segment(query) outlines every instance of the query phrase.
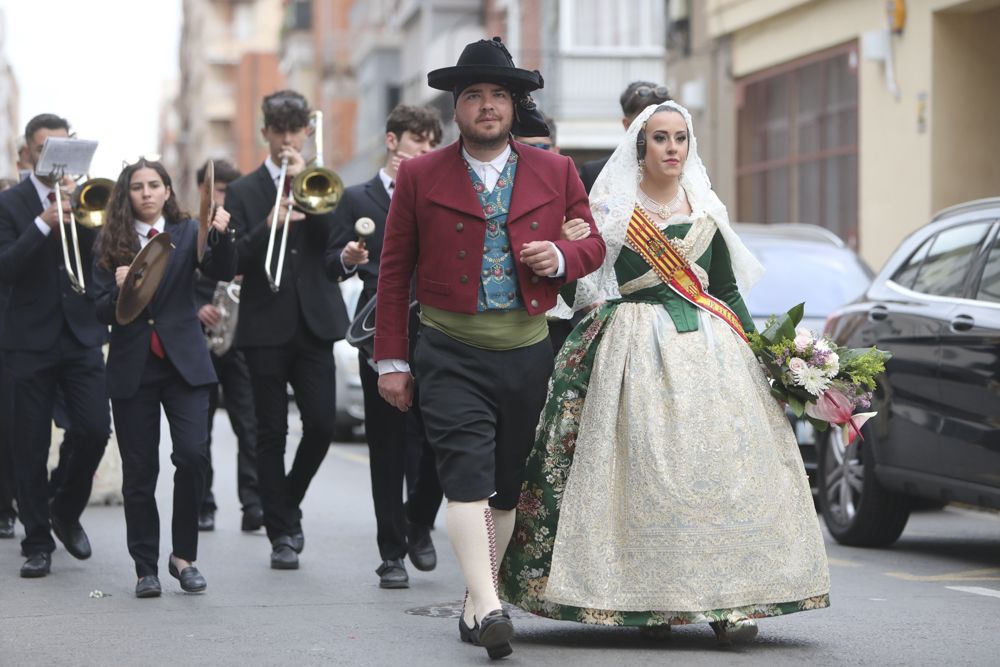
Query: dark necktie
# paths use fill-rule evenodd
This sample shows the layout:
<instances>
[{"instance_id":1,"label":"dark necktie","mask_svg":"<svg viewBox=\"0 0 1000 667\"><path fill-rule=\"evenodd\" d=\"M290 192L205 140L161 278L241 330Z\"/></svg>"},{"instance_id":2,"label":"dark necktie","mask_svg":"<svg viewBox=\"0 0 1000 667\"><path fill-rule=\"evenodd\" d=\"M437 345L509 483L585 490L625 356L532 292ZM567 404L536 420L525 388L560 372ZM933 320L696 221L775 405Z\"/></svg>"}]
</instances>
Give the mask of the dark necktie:
<instances>
[{"instance_id":1,"label":"dark necktie","mask_svg":"<svg viewBox=\"0 0 1000 667\"><path fill-rule=\"evenodd\" d=\"M156 356L161 359L165 359L165 350L155 328L152 332L150 342L150 351ZM147 238L152 239L159 233L156 229L151 227L147 234Z\"/></svg>"}]
</instances>

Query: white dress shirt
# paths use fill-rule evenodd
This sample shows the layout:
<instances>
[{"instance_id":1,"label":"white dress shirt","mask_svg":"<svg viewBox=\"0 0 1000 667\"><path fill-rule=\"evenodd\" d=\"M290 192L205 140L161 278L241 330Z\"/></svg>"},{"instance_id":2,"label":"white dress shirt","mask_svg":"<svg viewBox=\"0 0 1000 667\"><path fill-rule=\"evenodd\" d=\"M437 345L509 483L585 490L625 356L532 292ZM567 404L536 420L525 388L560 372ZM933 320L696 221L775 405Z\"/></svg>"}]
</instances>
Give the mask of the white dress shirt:
<instances>
[{"instance_id":1,"label":"white dress shirt","mask_svg":"<svg viewBox=\"0 0 1000 667\"><path fill-rule=\"evenodd\" d=\"M48 197L49 194L54 192L54 189L46 185L39 180L33 172L29 174L29 178L34 186L42 204L43 210L47 208L50 204ZM38 216L33 220L36 226L46 237L52 232L52 228Z\"/></svg>"},{"instance_id":2,"label":"white dress shirt","mask_svg":"<svg viewBox=\"0 0 1000 667\"><path fill-rule=\"evenodd\" d=\"M149 233L150 229L156 229L157 233L163 233L165 226L165 221L162 215L154 222L153 226L139 220L134 220L134 224L135 230L139 238L140 245L140 249L145 247L150 241Z\"/></svg>"}]
</instances>

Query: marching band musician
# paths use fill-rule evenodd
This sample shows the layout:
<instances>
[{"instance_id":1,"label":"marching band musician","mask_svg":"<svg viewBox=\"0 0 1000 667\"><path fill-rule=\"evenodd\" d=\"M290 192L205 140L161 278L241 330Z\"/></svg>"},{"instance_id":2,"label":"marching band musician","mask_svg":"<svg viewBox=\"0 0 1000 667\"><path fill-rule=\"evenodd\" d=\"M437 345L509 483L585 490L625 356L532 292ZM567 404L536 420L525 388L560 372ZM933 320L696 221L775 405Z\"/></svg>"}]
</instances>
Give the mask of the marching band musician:
<instances>
[{"instance_id":1,"label":"marching band musician","mask_svg":"<svg viewBox=\"0 0 1000 667\"><path fill-rule=\"evenodd\" d=\"M308 135L310 112L306 99L295 91L280 91L263 98L263 135L270 152L260 168L230 184L225 198L238 237L239 273L244 275L235 345L244 351L250 372L258 425L257 453L259 485L267 534L272 546L271 567L275 569L298 569L298 556L304 546L300 506L310 483L326 455L335 430L335 373L332 344L344 336L348 320L339 285L325 274L324 255L333 225L333 213L315 214L292 210L287 235L287 254L277 291L273 290L264 267L272 224L282 227L293 198L287 195L274 212L283 161L287 163L285 186L306 167L301 152ZM291 383L302 421L302 434L291 469L286 473L284 457L288 427L288 398L286 386ZM268 271L276 271L277 259Z\"/></svg>"},{"instance_id":2,"label":"marching band musician","mask_svg":"<svg viewBox=\"0 0 1000 667\"><path fill-rule=\"evenodd\" d=\"M9 380L12 445L16 470L18 507L26 535L20 546L27 559L20 571L22 577L43 577L51 571L51 554L55 546L49 526L73 557L86 560L93 552L80 520L92 489L93 477L111 433L105 384L105 366L101 348L107 336L107 328L99 322L92 299L76 291L67 269L81 272L89 286L91 251L97 231L79 225L78 232L81 267L66 267L63 257L61 235L69 235L70 203L68 196L62 200L63 220L59 219L53 179L33 172L16 186L0 194L0 283L9 293L0 339ZM65 479L56 490L50 506L46 465L49 451L55 394L62 387L74 442L65 465ZM36 165L47 137L68 137L69 122L51 113L33 117L26 126L25 136L32 165ZM73 190L73 182L65 178L63 193Z\"/></svg>"},{"instance_id":3,"label":"marching band musician","mask_svg":"<svg viewBox=\"0 0 1000 667\"><path fill-rule=\"evenodd\" d=\"M159 555L159 519L154 495L159 468L160 404L168 418L173 448L171 459L175 466L172 526L173 549L168 561L168 570L186 592L201 592L207 584L197 567L198 512L205 485L209 391L217 380L197 317L193 297L195 267L218 280L231 280L235 272L235 247L227 230L230 215L220 207L215 211L203 259L198 263L198 223L180 210L167 171L152 155L126 165L115 184L96 251L94 275L98 317L112 328L108 364L108 385L123 468L123 488L128 546L139 578L135 590L136 597L158 597L161 591L157 563ZM130 295L120 292L131 262L141 248L162 232L169 233L174 249L162 278L144 311L133 321L122 326L115 318L119 299Z\"/></svg>"},{"instance_id":4,"label":"marching band musician","mask_svg":"<svg viewBox=\"0 0 1000 667\"><path fill-rule=\"evenodd\" d=\"M243 352L235 347L231 347L219 356L212 350L211 359L220 384L211 387L208 420L208 463L205 494L199 513L199 531L214 531L216 506L212 490L214 475L211 450L214 416L219 404L221 386L227 414L238 444L237 467L237 490L242 509L241 529L248 532L258 530L263 524L263 513L258 487L256 456L256 421L248 368ZM195 283L195 295L199 319L205 329L217 326L222 315L213 301L218 281L199 273ZM238 179L241 175L237 168L226 160L215 160L214 165L214 203L219 206L223 205L228 184ZM202 187L208 163L197 170L197 184Z\"/></svg>"},{"instance_id":5,"label":"marching band musician","mask_svg":"<svg viewBox=\"0 0 1000 667\"><path fill-rule=\"evenodd\" d=\"M378 375L364 350L359 350L359 368L365 405L365 434L368 445L373 499L377 526L377 542L382 562L376 570L381 588L407 588L409 579L403 560L406 555L417 569L427 571L436 567L436 553L430 533L442 499L432 451L427 443L418 408L405 414L384 401L378 393ZM327 267L335 274L343 268L357 272L364 284L358 303L358 313L375 297L383 236L398 167L403 160L429 152L441 141L442 130L438 114L431 108L399 105L387 117L385 138L386 156L384 165L374 177L365 183L347 188L334 214L337 228L327 253ZM375 223L375 232L362 249L354 239L354 223L361 217L370 217ZM409 458L416 458L417 477L408 484L408 499L404 506L401 491ZM419 323L413 315L409 326L415 340ZM364 258L363 262L351 261L359 252Z\"/></svg>"}]
</instances>

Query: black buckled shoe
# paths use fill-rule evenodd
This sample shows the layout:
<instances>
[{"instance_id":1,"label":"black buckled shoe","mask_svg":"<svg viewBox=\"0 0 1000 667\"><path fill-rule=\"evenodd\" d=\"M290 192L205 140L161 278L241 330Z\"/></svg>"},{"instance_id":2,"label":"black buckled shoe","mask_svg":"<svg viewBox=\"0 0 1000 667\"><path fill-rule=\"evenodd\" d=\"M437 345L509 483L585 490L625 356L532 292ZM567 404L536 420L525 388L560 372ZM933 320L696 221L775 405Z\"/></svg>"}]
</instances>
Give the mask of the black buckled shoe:
<instances>
[{"instance_id":1,"label":"black buckled shoe","mask_svg":"<svg viewBox=\"0 0 1000 667\"><path fill-rule=\"evenodd\" d=\"M292 544L292 538L289 536L280 536L272 543L271 566L272 569L286 570L293 570L298 569L299 565L298 555Z\"/></svg>"},{"instance_id":2,"label":"black buckled shoe","mask_svg":"<svg viewBox=\"0 0 1000 667\"><path fill-rule=\"evenodd\" d=\"M201 532L207 532L214 531L215 527L215 512L212 510L200 510L198 517L198 530Z\"/></svg>"},{"instance_id":3,"label":"black buckled shoe","mask_svg":"<svg viewBox=\"0 0 1000 667\"><path fill-rule=\"evenodd\" d=\"M171 576L177 579L180 583L181 588L186 592L193 593L203 592L207 587L207 581L195 566L188 566L179 572L171 556L168 560L168 570Z\"/></svg>"},{"instance_id":4,"label":"black buckled shoe","mask_svg":"<svg viewBox=\"0 0 1000 667\"><path fill-rule=\"evenodd\" d=\"M147 575L140 578L137 583L135 589L135 596L138 598L146 598L159 597L162 591L160 581L156 575Z\"/></svg>"},{"instance_id":5,"label":"black buckled shoe","mask_svg":"<svg viewBox=\"0 0 1000 667\"><path fill-rule=\"evenodd\" d=\"M264 523L264 517L263 512L260 506L249 506L243 510L241 525L241 530L247 532L252 532L261 528Z\"/></svg>"},{"instance_id":6,"label":"black buckled shoe","mask_svg":"<svg viewBox=\"0 0 1000 667\"><path fill-rule=\"evenodd\" d=\"M50 520L53 532L58 539L62 542L67 552L77 559L86 560L92 555L92 549L87 535L78 520L71 524L60 519L52 513Z\"/></svg>"},{"instance_id":7,"label":"black buckled shoe","mask_svg":"<svg viewBox=\"0 0 1000 667\"><path fill-rule=\"evenodd\" d=\"M380 577L379 587L386 589L400 589L409 587L408 575L402 559L393 559L384 561L375 571Z\"/></svg>"},{"instance_id":8,"label":"black buckled shoe","mask_svg":"<svg viewBox=\"0 0 1000 667\"><path fill-rule=\"evenodd\" d=\"M51 563L51 554L44 552L36 552L27 556L27 559L20 569L20 576L24 578L38 578L46 576L50 573Z\"/></svg>"},{"instance_id":9,"label":"black buckled shoe","mask_svg":"<svg viewBox=\"0 0 1000 667\"><path fill-rule=\"evenodd\" d=\"M473 644L484 647L490 659L500 659L508 656L513 652L510 641L514 634L514 628L508 613L499 608L490 612L468 632ZM465 623L460 618L460 634Z\"/></svg>"},{"instance_id":10,"label":"black buckled shoe","mask_svg":"<svg viewBox=\"0 0 1000 667\"><path fill-rule=\"evenodd\" d=\"M295 553L300 554L304 548L304 534L300 524L290 536L291 546Z\"/></svg>"},{"instance_id":11,"label":"black buckled shoe","mask_svg":"<svg viewBox=\"0 0 1000 667\"><path fill-rule=\"evenodd\" d=\"M13 515L9 516L5 515L0 517L0 539L9 539L15 537L15 519Z\"/></svg>"},{"instance_id":12,"label":"black buckled shoe","mask_svg":"<svg viewBox=\"0 0 1000 667\"><path fill-rule=\"evenodd\" d=\"M408 544L408 555L412 564L420 571L431 571L435 569L437 562L436 550L432 541L429 527L408 522L407 534Z\"/></svg>"}]
</instances>

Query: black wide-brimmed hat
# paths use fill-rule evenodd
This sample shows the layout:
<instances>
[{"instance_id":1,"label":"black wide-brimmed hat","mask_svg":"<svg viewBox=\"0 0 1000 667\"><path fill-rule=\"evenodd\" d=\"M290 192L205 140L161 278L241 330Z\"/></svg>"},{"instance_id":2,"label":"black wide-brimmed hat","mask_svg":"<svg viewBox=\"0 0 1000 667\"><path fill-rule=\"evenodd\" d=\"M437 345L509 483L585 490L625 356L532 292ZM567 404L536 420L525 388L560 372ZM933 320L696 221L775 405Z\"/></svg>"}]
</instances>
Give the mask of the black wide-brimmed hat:
<instances>
[{"instance_id":1,"label":"black wide-brimmed hat","mask_svg":"<svg viewBox=\"0 0 1000 667\"><path fill-rule=\"evenodd\" d=\"M515 67L511 56L499 37L495 37L491 40L481 40L467 45L461 54L456 65L431 71L428 75L428 86L439 90L454 91L460 87L464 89L469 85L482 82L499 84L519 92L529 92L542 88L544 84L543 78L539 72Z\"/></svg>"}]
</instances>

